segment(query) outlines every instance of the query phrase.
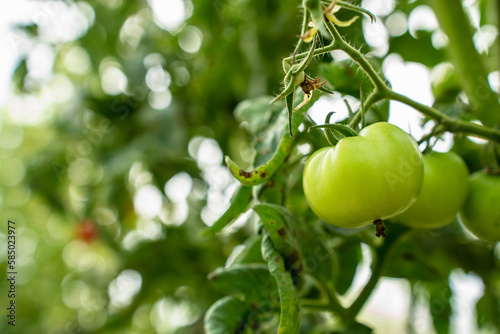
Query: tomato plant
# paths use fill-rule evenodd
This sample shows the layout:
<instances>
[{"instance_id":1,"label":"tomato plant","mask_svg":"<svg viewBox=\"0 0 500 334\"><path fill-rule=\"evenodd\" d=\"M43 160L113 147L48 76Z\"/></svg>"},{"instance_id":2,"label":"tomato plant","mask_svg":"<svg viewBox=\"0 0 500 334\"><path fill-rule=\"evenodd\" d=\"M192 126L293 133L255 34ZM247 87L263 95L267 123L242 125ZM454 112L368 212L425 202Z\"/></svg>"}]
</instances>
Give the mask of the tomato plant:
<instances>
[{"instance_id":1,"label":"tomato plant","mask_svg":"<svg viewBox=\"0 0 500 334\"><path fill-rule=\"evenodd\" d=\"M423 155L424 174L422 190L416 202L407 210L395 218L395 220L415 228L432 228L439 227L451 222L455 217L462 206L465 200L467 194L468 180L468 170L462 158L453 152L444 153L432 152Z\"/></svg>"},{"instance_id":2,"label":"tomato plant","mask_svg":"<svg viewBox=\"0 0 500 334\"><path fill-rule=\"evenodd\" d=\"M491 155L491 147L500 143L499 44L495 39L500 26L499 1L431 0L379 1L346 0L256 1L203 0L93 1L46 1L27 6L4 5L7 9L29 10L28 15L5 15L5 19L23 18L19 25L10 26L2 65L19 63L7 95L0 96L0 211L5 224L0 239L10 241L6 261L19 276L16 280L17 333L257 333L261 334L350 333L461 332L500 332L500 260L498 256L498 199L497 176L480 174L470 178L453 154L432 153L421 158L415 144L454 151L464 160L470 172L498 167L499 153ZM452 288L457 279L474 283L480 298L463 298L463 289ZM459 300L470 310L470 328L461 329L462 313L452 302ZM473 238L454 216L466 196L460 219L479 239ZM0 289L4 297L11 285L3 278ZM0 333L10 333L13 328L3 320ZM384 234L381 219L388 219L384 239L375 236ZM409 228L444 225L440 229ZM465 196L464 189L470 180L471 191Z\"/></svg>"},{"instance_id":3,"label":"tomato plant","mask_svg":"<svg viewBox=\"0 0 500 334\"><path fill-rule=\"evenodd\" d=\"M415 141L406 133L394 125L384 122L379 122L371 125L363 129L358 136L344 137L333 147L326 147L314 153L309 159L304 169L303 182L304 194L312 210L324 221L339 227L359 227L367 225L376 221L390 218L406 210L416 199L421 189L423 178L423 166L421 154Z\"/></svg>"},{"instance_id":4,"label":"tomato plant","mask_svg":"<svg viewBox=\"0 0 500 334\"><path fill-rule=\"evenodd\" d=\"M472 175L470 179L468 195L463 208L460 213L460 217L461 221L466 228L476 236L483 239L496 242L500 240L500 176L489 174L484 171L479 171Z\"/></svg>"}]
</instances>

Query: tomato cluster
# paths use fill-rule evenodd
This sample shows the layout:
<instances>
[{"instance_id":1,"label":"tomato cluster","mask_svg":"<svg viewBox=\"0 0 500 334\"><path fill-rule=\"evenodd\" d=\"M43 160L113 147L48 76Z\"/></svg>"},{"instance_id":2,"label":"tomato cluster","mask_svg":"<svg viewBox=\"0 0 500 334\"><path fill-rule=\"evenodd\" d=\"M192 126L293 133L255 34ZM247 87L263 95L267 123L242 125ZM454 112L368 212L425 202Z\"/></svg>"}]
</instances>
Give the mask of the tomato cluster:
<instances>
[{"instance_id":1,"label":"tomato cluster","mask_svg":"<svg viewBox=\"0 0 500 334\"><path fill-rule=\"evenodd\" d=\"M314 213L324 221L336 226L353 228L360 227L382 220L390 219L414 228L435 228L443 226L453 221L459 212L460 220L467 229L480 238L492 241L500 241L500 176L487 174L483 171L475 173L470 179L467 167L460 156L452 152L444 153L432 152L422 155L412 137L394 125L384 122L379 122L366 127L356 136L343 138L334 146L321 149L312 154L305 166L303 174L303 185L305 197Z\"/></svg>"}]
</instances>

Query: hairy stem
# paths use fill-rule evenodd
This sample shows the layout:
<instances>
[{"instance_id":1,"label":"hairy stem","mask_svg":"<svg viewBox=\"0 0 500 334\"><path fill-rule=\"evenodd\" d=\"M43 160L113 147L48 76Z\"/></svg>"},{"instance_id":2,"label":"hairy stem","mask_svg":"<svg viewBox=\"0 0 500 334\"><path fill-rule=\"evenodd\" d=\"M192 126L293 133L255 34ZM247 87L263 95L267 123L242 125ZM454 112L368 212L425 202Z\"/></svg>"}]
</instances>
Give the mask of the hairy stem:
<instances>
[{"instance_id":1,"label":"hairy stem","mask_svg":"<svg viewBox=\"0 0 500 334\"><path fill-rule=\"evenodd\" d=\"M453 118L440 112L436 109L422 104L394 91L390 91L386 98L404 103L414 108L429 117L433 119L444 127L448 132L459 132L483 138L490 139L500 142L500 131L484 126L479 125L471 122L468 122Z\"/></svg>"},{"instance_id":2,"label":"hairy stem","mask_svg":"<svg viewBox=\"0 0 500 334\"><path fill-rule=\"evenodd\" d=\"M368 96L368 97L364 102L364 108L363 113L365 113L376 103L386 98L385 97L381 92L376 89ZM357 127L362 118L361 112L357 112L349 123L349 127L353 128Z\"/></svg>"},{"instance_id":3,"label":"hairy stem","mask_svg":"<svg viewBox=\"0 0 500 334\"><path fill-rule=\"evenodd\" d=\"M372 82L374 84L375 88L382 92L389 90L389 88L380 76L375 70L362 53L353 47L343 39L333 23L327 20L326 24L334 39L333 45L335 49L339 49L345 52L354 61L359 65Z\"/></svg>"},{"instance_id":4,"label":"hairy stem","mask_svg":"<svg viewBox=\"0 0 500 334\"><path fill-rule=\"evenodd\" d=\"M327 22L327 27L334 38L333 43L324 47L315 49L314 55L322 54L336 50L342 50L353 60L357 63L373 83L376 89L370 94L365 102L365 108L364 112L367 112L370 108L374 104L384 99L388 99L401 102L414 108L426 116L434 120L445 128L448 132L459 132L478 137L493 140L500 143L500 130L453 118L443 113L438 110L415 101L401 94L392 91L371 65L361 52L354 48L343 39L336 28L331 22ZM353 127L358 125L361 118L361 114L357 113L349 125ZM296 55L296 59L301 59L307 56L307 52Z\"/></svg>"},{"instance_id":5,"label":"hairy stem","mask_svg":"<svg viewBox=\"0 0 500 334\"><path fill-rule=\"evenodd\" d=\"M493 127L500 124L500 107L497 94L490 88L487 78L488 73L483 61L482 57L478 54L473 42L473 30L463 8L462 1L458 0L432 0L431 4L441 27L448 37L449 41L448 51L456 70L462 86L467 96L473 111L481 122L485 125Z\"/></svg>"}]
</instances>

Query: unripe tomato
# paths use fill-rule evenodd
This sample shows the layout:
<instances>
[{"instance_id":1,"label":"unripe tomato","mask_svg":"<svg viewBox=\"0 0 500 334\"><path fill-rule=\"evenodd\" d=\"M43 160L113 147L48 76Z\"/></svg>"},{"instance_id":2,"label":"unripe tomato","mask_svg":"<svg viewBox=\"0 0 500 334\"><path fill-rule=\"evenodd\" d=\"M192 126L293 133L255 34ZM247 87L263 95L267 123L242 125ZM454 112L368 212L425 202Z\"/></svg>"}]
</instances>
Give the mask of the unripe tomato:
<instances>
[{"instance_id":1,"label":"unripe tomato","mask_svg":"<svg viewBox=\"0 0 500 334\"><path fill-rule=\"evenodd\" d=\"M463 205L466 197L469 179L468 170L462 158L455 153L451 152L445 153L431 152L423 156L424 170L424 179L421 192L416 201L410 208L394 219L406 225L417 228L433 228L445 225L453 220Z\"/></svg>"},{"instance_id":2,"label":"unripe tomato","mask_svg":"<svg viewBox=\"0 0 500 334\"><path fill-rule=\"evenodd\" d=\"M407 209L416 199L421 189L423 178L423 166L421 154L416 143L409 135L399 128L386 122L379 122L366 127L356 136L342 138L336 146L320 149L311 156L305 166L303 177L303 185L306 198L310 206L317 216L326 222L339 227L360 227L371 223L377 220L383 220L393 217Z\"/></svg>"},{"instance_id":3,"label":"unripe tomato","mask_svg":"<svg viewBox=\"0 0 500 334\"><path fill-rule=\"evenodd\" d=\"M461 221L466 228L476 236L483 239L491 241L500 241L500 175L489 175L482 170L473 174L470 179L468 195L459 216Z\"/></svg>"}]
</instances>

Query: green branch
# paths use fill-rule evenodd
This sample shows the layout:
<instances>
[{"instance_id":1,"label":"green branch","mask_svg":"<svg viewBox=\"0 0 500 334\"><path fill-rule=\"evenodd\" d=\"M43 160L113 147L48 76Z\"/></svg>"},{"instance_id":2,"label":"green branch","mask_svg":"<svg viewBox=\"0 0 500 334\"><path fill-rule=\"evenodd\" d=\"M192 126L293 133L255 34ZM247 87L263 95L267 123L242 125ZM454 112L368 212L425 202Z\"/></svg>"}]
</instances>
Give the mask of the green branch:
<instances>
[{"instance_id":1,"label":"green branch","mask_svg":"<svg viewBox=\"0 0 500 334\"><path fill-rule=\"evenodd\" d=\"M488 127L469 122L456 119L442 113L436 109L417 102L401 94L391 91L390 91L387 97L389 99L401 102L414 108L443 126L448 132L459 132L487 139L491 139L500 143L500 130L493 129Z\"/></svg>"},{"instance_id":2,"label":"green branch","mask_svg":"<svg viewBox=\"0 0 500 334\"><path fill-rule=\"evenodd\" d=\"M360 51L354 48L343 39L334 25L328 21L326 25L334 38L334 40L330 45L320 48L315 49L314 55L318 55L337 50L342 50L354 61L359 65L375 86L374 91L370 94L365 102L365 113L376 103L382 100L387 99L398 101L410 106L414 108L426 116L434 120L445 128L448 132L458 132L482 138L500 142L500 130L453 118L443 113L438 110L415 101L401 94L392 91L377 72ZM361 114L358 112L348 126L354 127L358 125L361 119ZM302 59L308 55L308 53L302 53L295 56L296 59Z\"/></svg>"},{"instance_id":3,"label":"green branch","mask_svg":"<svg viewBox=\"0 0 500 334\"><path fill-rule=\"evenodd\" d=\"M343 39L333 23L332 24L328 19L326 24L334 39L332 46L334 49L338 49L344 51L354 61L359 65L372 82L376 89L383 93L390 90L384 81L375 70L362 53L353 47Z\"/></svg>"},{"instance_id":4,"label":"green branch","mask_svg":"<svg viewBox=\"0 0 500 334\"><path fill-rule=\"evenodd\" d=\"M376 103L386 98L381 92L376 89L368 96L364 103L364 106L363 113L365 113ZM349 127L353 128L357 127L357 126L362 119L362 117L361 112L357 112L349 123Z\"/></svg>"}]
</instances>

